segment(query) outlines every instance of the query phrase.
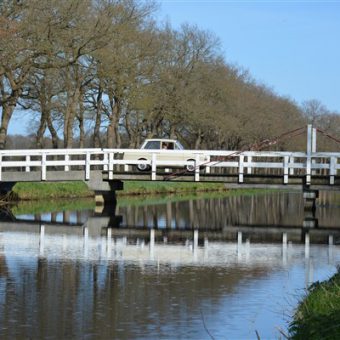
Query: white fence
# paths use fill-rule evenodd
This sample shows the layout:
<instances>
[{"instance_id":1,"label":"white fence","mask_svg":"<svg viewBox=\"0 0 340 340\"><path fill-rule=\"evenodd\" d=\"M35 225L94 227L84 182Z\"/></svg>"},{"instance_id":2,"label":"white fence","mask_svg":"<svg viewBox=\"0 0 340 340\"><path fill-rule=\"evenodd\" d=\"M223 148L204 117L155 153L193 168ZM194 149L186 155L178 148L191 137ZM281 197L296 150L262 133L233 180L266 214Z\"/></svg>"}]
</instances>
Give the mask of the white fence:
<instances>
[{"instance_id":1,"label":"white fence","mask_svg":"<svg viewBox=\"0 0 340 340\"><path fill-rule=\"evenodd\" d=\"M0 181L2 181L3 172L26 172L41 171L41 181L45 181L48 170L68 172L76 170L84 171L84 179L89 181L92 169L107 171L110 179L114 179L115 172L129 171L139 164L147 164L150 168L150 180L155 180L161 168L180 169L183 175L187 165L194 165L194 171L185 173L192 174L195 181L200 181L200 176L214 173L218 170L220 175L226 174L231 171L238 176L238 182L243 183L244 175L259 174L262 170L262 174L274 172L283 176L283 184L289 184L289 176L306 176L306 184L311 184L312 176L329 176L329 184L334 186L334 180L340 167L340 153L328 153L318 152L308 154L301 152L260 152L248 151L244 152L204 150L187 150L183 151L169 150L111 149L43 149L39 150L0 150ZM133 154L135 159L130 160L124 159ZM138 160L142 157L146 160Z\"/></svg>"}]
</instances>

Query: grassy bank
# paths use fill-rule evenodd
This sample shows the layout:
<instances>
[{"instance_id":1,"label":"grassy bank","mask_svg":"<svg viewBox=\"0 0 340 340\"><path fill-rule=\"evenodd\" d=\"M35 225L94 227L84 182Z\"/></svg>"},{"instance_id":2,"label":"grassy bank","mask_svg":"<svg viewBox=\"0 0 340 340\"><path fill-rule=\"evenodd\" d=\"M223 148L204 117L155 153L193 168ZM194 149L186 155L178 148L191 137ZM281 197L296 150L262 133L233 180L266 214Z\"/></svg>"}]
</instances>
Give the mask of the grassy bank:
<instances>
[{"instance_id":1,"label":"grassy bank","mask_svg":"<svg viewBox=\"0 0 340 340\"><path fill-rule=\"evenodd\" d=\"M124 182L124 190L116 192L118 196L131 195L164 194L186 193L195 192L225 191L227 190L222 183L199 183L193 182L187 183L181 182L153 182L133 181Z\"/></svg>"},{"instance_id":2,"label":"grassy bank","mask_svg":"<svg viewBox=\"0 0 340 340\"><path fill-rule=\"evenodd\" d=\"M269 191L263 191L247 189L237 189L239 190L217 191L195 192L167 194L169 193L153 195L152 194L144 195L124 195L117 198L117 207L134 206L140 206L155 205L185 201L189 200L206 199L215 199L222 198L265 194ZM22 200L13 204L10 209L14 215L31 214L36 214L48 212L58 212L68 210L72 210L95 209L95 202L93 198L64 199L26 200Z\"/></svg>"},{"instance_id":3,"label":"grassy bank","mask_svg":"<svg viewBox=\"0 0 340 340\"><path fill-rule=\"evenodd\" d=\"M170 182L154 182L132 181L124 182L124 190L115 192L120 199L135 197L138 201L143 196L163 196L169 198L169 195L184 196L192 196L201 195L205 193L209 194L214 193L221 195L238 195L253 194L261 192L268 192L268 190L258 189L240 189L234 190L226 189L223 183L198 183L192 182L188 183ZM11 197L19 201L47 200L85 198L93 197L94 193L90 190L84 182L43 182L41 183L18 183L14 186Z\"/></svg>"},{"instance_id":4,"label":"grassy bank","mask_svg":"<svg viewBox=\"0 0 340 340\"><path fill-rule=\"evenodd\" d=\"M12 190L12 197L18 200L34 200L57 199L61 198L65 199L78 198L93 197L94 193L88 189L84 182L59 182L37 183L17 183ZM168 194L197 192L224 191L226 190L223 184L219 183L187 183L165 182L144 182L132 181L124 183L124 190L120 191L117 191L117 196L134 195Z\"/></svg>"},{"instance_id":5,"label":"grassy bank","mask_svg":"<svg viewBox=\"0 0 340 340\"><path fill-rule=\"evenodd\" d=\"M293 321L290 325L290 335L292 339L340 339L340 270L337 274L327 281L321 283L317 282L310 287L307 295L299 305L294 317Z\"/></svg>"},{"instance_id":6,"label":"grassy bank","mask_svg":"<svg viewBox=\"0 0 340 340\"><path fill-rule=\"evenodd\" d=\"M38 214L54 212L71 211L75 211L87 209L91 210L95 208L95 201L91 198L82 198L77 200L71 199L43 200L21 201L10 207L10 209L14 216L26 214Z\"/></svg>"},{"instance_id":7,"label":"grassy bank","mask_svg":"<svg viewBox=\"0 0 340 340\"><path fill-rule=\"evenodd\" d=\"M52 182L44 183L46 182L39 183L29 182L25 183L23 182L21 183L17 183L13 188L12 193L12 197L18 200L44 200L48 199L50 200L63 198L64 199L78 198L93 197L94 194L88 189L87 185L83 182Z\"/></svg>"}]
</instances>

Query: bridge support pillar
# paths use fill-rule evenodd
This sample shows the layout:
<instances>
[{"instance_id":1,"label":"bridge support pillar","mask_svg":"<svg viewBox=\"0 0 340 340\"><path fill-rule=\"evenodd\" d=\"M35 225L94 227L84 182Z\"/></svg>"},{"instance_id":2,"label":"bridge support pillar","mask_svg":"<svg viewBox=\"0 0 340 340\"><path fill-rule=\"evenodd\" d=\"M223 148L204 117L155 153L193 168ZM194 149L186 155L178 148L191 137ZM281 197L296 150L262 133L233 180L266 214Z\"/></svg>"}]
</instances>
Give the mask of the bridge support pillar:
<instances>
[{"instance_id":1,"label":"bridge support pillar","mask_svg":"<svg viewBox=\"0 0 340 340\"><path fill-rule=\"evenodd\" d=\"M306 228L314 228L318 226L318 221L316 217L315 218L316 206L316 202L319 196L319 191L317 190L312 190L307 187L303 189L304 209L305 217L303 223L303 227Z\"/></svg>"},{"instance_id":2,"label":"bridge support pillar","mask_svg":"<svg viewBox=\"0 0 340 340\"><path fill-rule=\"evenodd\" d=\"M95 201L96 205L104 205L107 203L116 201L116 198L115 191L98 191L96 192L95 193Z\"/></svg>"},{"instance_id":3,"label":"bridge support pillar","mask_svg":"<svg viewBox=\"0 0 340 340\"><path fill-rule=\"evenodd\" d=\"M119 190L123 190L123 182L121 181L114 180L110 180L106 182L108 182L110 190L95 190L95 199L96 205L102 205L111 204L116 202L116 191Z\"/></svg>"},{"instance_id":4,"label":"bridge support pillar","mask_svg":"<svg viewBox=\"0 0 340 340\"><path fill-rule=\"evenodd\" d=\"M312 190L308 188L304 188L303 190L304 206L305 210L315 210L316 208L316 200L318 199L319 195L319 191L317 190Z\"/></svg>"}]
</instances>

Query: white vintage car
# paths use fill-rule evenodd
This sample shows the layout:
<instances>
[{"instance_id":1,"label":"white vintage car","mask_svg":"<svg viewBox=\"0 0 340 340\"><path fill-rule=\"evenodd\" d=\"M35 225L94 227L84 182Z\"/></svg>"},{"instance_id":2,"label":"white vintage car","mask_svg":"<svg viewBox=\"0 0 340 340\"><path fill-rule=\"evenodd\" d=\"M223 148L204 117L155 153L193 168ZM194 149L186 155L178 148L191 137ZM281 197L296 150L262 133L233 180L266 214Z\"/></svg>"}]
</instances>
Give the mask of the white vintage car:
<instances>
[{"instance_id":1,"label":"white vintage car","mask_svg":"<svg viewBox=\"0 0 340 340\"><path fill-rule=\"evenodd\" d=\"M123 158L125 160L137 161L138 160L151 162L152 158L152 154L156 153L157 161L162 161L161 167L172 168L175 167L182 167L185 165L176 165L176 162L189 162L184 166L189 173L195 171L195 161L198 154L191 151L185 151L184 148L179 141L172 139L146 139L139 149L144 150L146 152L137 151L125 152ZM137 169L140 171L147 171L151 169L151 166L148 164L142 163L137 165ZM210 157L199 154L198 158L201 168L203 163L208 162ZM160 167L158 164L157 167Z\"/></svg>"}]
</instances>

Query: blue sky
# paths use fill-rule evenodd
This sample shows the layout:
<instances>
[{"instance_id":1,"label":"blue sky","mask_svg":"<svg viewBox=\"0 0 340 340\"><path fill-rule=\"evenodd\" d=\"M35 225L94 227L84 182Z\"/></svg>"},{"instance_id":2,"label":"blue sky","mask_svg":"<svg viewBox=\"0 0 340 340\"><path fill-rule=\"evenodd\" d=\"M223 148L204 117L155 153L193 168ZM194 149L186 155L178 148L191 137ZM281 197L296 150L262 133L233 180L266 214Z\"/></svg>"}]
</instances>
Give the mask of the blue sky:
<instances>
[{"instance_id":1,"label":"blue sky","mask_svg":"<svg viewBox=\"0 0 340 340\"><path fill-rule=\"evenodd\" d=\"M255 1L242 1L158 0L160 5L156 17L160 22L169 21L176 29L183 23L195 24L200 28L214 33L220 38L223 52L227 62L235 64L248 70L255 79L273 89L277 94L289 97L299 104L306 100L313 99L318 99L330 110L340 112L340 1ZM14 115L9 127L9 133L27 133L28 122L22 120L22 114Z\"/></svg>"},{"instance_id":2,"label":"blue sky","mask_svg":"<svg viewBox=\"0 0 340 340\"><path fill-rule=\"evenodd\" d=\"M168 20L176 29L183 22L195 24L202 29L212 31L220 38L224 54L227 62L236 64L248 70L255 79L273 89L277 94L289 97L299 103L311 99L318 99L330 110L340 112L340 1L226 1L160 0L159 19L164 21Z\"/></svg>"}]
</instances>

